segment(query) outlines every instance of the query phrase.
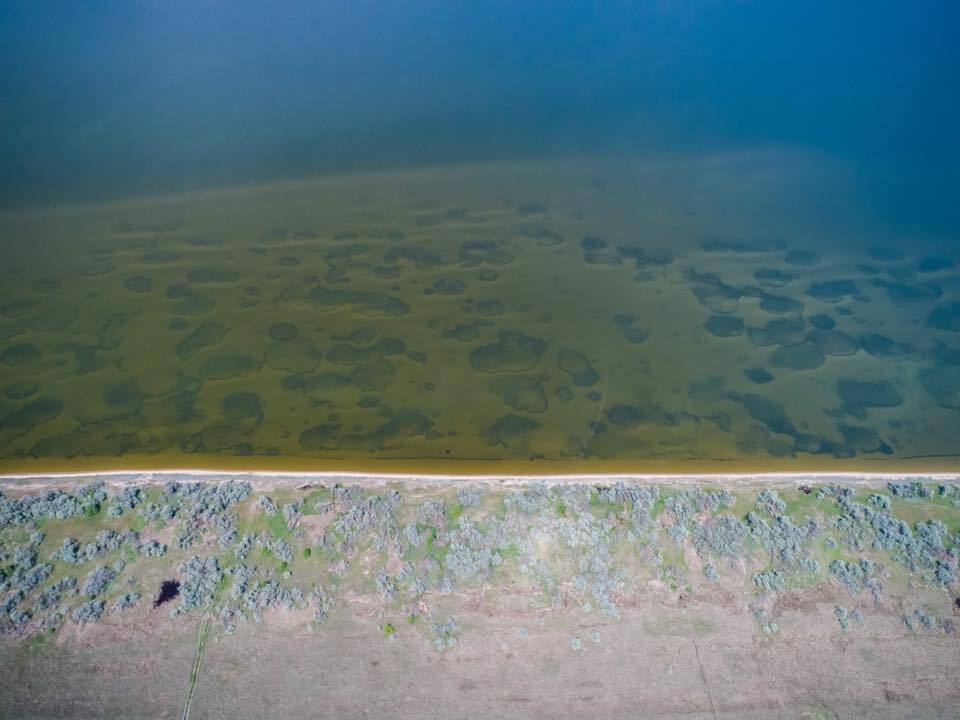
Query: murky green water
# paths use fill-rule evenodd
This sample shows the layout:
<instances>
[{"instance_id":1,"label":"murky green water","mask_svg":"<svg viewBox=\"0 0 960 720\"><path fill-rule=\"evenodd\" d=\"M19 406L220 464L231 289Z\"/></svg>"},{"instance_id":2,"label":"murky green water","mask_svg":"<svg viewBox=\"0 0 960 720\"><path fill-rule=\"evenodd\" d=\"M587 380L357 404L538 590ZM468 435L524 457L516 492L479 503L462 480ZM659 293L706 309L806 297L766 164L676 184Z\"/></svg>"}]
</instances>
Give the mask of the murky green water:
<instances>
[{"instance_id":1,"label":"murky green water","mask_svg":"<svg viewBox=\"0 0 960 720\"><path fill-rule=\"evenodd\" d=\"M951 464L960 450L960 288L955 261L924 238L878 237L851 208L840 178L799 155L773 154L626 162L581 161L366 175L129 203L2 216L0 312L0 468L145 465L219 465L241 456L263 466L366 466L376 460L556 460L577 467L668 465L675 469L701 460L718 466L829 467L847 460L929 458Z\"/></svg>"}]
</instances>

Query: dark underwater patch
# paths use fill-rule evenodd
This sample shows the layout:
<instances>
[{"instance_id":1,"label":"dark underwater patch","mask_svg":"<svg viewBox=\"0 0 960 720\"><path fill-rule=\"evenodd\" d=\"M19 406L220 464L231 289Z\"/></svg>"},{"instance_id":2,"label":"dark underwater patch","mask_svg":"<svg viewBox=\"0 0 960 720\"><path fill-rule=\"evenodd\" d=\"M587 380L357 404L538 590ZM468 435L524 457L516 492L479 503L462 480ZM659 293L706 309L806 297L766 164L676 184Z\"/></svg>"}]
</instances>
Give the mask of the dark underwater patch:
<instances>
[{"instance_id":1,"label":"dark underwater patch","mask_svg":"<svg viewBox=\"0 0 960 720\"><path fill-rule=\"evenodd\" d=\"M728 315L714 315L704 324L704 328L714 336L724 338L742 335L745 331L745 324L741 318Z\"/></svg>"},{"instance_id":2,"label":"dark underwater patch","mask_svg":"<svg viewBox=\"0 0 960 720\"><path fill-rule=\"evenodd\" d=\"M813 342L805 342L799 345L783 346L779 347L770 357L771 367L801 371L817 369L825 363L825 356Z\"/></svg>"},{"instance_id":3,"label":"dark underwater patch","mask_svg":"<svg viewBox=\"0 0 960 720\"><path fill-rule=\"evenodd\" d=\"M527 335L519 330L509 330L499 333L498 342L480 346L470 353L470 361L475 370L487 373L518 372L529 370L538 365L546 350L546 343L541 339Z\"/></svg>"},{"instance_id":4,"label":"dark underwater patch","mask_svg":"<svg viewBox=\"0 0 960 720\"><path fill-rule=\"evenodd\" d=\"M494 378L489 381L488 386L489 391L501 399L508 406L515 411L531 413L543 413L547 408L548 404L544 388L538 379L530 376L517 376L509 375Z\"/></svg>"},{"instance_id":5,"label":"dark underwater patch","mask_svg":"<svg viewBox=\"0 0 960 720\"><path fill-rule=\"evenodd\" d=\"M599 375L592 366L586 356L576 350L570 349L562 349L558 355L558 368L569 375L575 386L583 388L593 386L599 379Z\"/></svg>"},{"instance_id":6,"label":"dark underwater patch","mask_svg":"<svg viewBox=\"0 0 960 720\"><path fill-rule=\"evenodd\" d=\"M817 253L810 251L797 249L789 251L785 256L784 260L787 264L798 267L811 267L820 263L821 259Z\"/></svg>"}]
</instances>

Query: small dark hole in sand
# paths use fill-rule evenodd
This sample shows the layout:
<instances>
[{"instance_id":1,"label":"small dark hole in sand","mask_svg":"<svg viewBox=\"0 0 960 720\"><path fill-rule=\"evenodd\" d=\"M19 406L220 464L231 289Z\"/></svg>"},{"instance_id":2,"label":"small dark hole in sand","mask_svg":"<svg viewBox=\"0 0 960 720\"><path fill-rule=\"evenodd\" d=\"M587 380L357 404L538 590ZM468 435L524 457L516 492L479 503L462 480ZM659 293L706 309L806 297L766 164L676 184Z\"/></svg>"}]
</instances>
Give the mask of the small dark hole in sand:
<instances>
[{"instance_id":1,"label":"small dark hole in sand","mask_svg":"<svg viewBox=\"0 0 960 720\"><path fill-rule=\"evenodd\" d=\"M155 608L166 602L171 600L179 595L180 589L180 582L177 580L165 580L161 583L159 595L154 602Z\"/></svg>"}]
</instances>

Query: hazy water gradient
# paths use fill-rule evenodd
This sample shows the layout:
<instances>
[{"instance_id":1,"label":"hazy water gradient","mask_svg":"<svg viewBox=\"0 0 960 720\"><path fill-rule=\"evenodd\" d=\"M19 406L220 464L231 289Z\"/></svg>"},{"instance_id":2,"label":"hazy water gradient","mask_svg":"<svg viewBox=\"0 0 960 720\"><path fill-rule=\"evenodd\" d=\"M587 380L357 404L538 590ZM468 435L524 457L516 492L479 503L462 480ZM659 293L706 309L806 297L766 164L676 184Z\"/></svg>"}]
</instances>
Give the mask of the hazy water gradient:
<instances>
[{"instance_id":1,"label":"hazy water gradient","mask_svg":"<svg viewBox=\"0 0 960 720\"><path fill-rule=\"evenodd\" d=\"M55 463L213 465L242 457L285 466L396 460L558 462L580 467L706 464L788 468L871 462L955 462L960 418L960 222L956 132L958 57L949 40L959 12L943 5L808 3L450 3L245 4L7 3L0 10L0 203L0 463L12 468Z\"/></svg>"}]
</instances>

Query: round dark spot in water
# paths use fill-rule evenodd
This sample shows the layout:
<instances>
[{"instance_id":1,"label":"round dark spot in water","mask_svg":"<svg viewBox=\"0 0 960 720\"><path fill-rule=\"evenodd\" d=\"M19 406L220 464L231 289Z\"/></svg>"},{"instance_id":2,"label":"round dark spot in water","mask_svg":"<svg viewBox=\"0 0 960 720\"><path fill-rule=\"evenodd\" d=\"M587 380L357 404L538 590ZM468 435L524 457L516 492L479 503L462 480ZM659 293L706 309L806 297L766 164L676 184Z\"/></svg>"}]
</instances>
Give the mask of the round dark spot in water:
<instances>
[{"instance_id":1,"label":"round dark spot in water","mask_svg":"<svg viewBox=\"0 0 960 720\"><path fill-rule=\"evenodd\" d=\"M38 280L33 286L33 290L38 293L47 294L55 292L61 289L61 284L55 279L46 278Z\"/></svg>"},{"instance_id":2,"label":"round dark spot in water","mask_svg":"<svg viewBox=\"0 0 960 720\"><path fill-rule=\"evenodd\" d=\"M79 310L75 307L53 307L45 310L31 317L28 322L30 328L38 332L58 332L72 325L77 319L79 315Z\"/></svg>"},{"instance_id":3,"label":"round dark spot in water","mask_svg":"<svg viewBox=\"0 0 960 720\"><path fill-rule=\"evenodd\" d=\"M900 406L903 402L903 398L897 390L887 381L879 381L875 382L844 379L839 379L837 383L837 392L843 402L845 411L859 418L865 418L867 410L873 408L891 408Z\"/></svg>"},{"instance_id":4,"label":"round dark spot in water","mask_svg":"<svg viewBox=\"0 0 960 720\"><path fill-rule=\"evenodd\" d=\"M30 382L18 382L8 386L5 391L6 396L10 399L15 400L20 400L25 399L35 394L40 389L38 384Z\"/></svg>"},{"instance_id":5,"label":"round dark spot in water","mask_svg":"<svg viewBox=\"0 0 960 720\"><path fill-rule=\"evenodd\" d=\"M379 265L374 267L372 271L375 276L382 279L392 279L400 276L400 269L396 266L388 265Z\"/></svg>"},{"instance_id":6,"label":"round dark spot in water","mask_svg":"<svg viewBox=\"0 0 960 720\"><path fill-rule=\"evenodd\" d=\"M956 302L939 305L932 310L927 319L927 327L933 328L950 332L960 332L960 302Z\"/></svg>"},{"instance_id":7,"label":"round dark spot in water","mask_svg":"<svg viewBox=\"0 0 960 720\"><path fill-rule=\"evenodd\" d=\"M942 294L942 290L936 286L924 285L920 284L916 285L908 285L904 283L887 283L886 287L889 297L895 306L909 308L913 306L938 299Z\"/></svg>"},{"instance_id":8,"label":"round dark spot in water","mask_svg":"<svg viewBox=\"0 0 960 720\"><path fill-rule=\"evenodd\" d=\"M634 344L642 344L648 339L650 335L649 331L641 328L630 327L623 330L623 335L628 342Z\"/></svg>"},{"instance_id":9,"label":"round dark spot in water","mask_svg":"<svg viewBox=\"0 0 960 720\"><path fill-rule=\"evenodd\" d=\"M898 342L886 336L875 333L868 333L860 336L859 340L862 347L869 355L883 359L890 359L908 356L916 354L915 349L907 343Z\"/></svg>"},{"instance_id":10,"label":"round dark spot in water","mask_svg":"<svg viewBox=\"0 0 960 720\"><path fill-rule=\"evenodd\" d=\"M278 259L278 264L282 266L292 267L300 265L300 260L294 256L283 256Z\"/></svg>"},{"instance_id":11,"label":"round dark spot in water","mask_svg":"<svg viewBox=\"0 0 960 720\"><path fill-rule=\"evenodd\" d=\"M545 411L548 405L546 396L542 385L536 378L524 376L511 376L498 377L491 380L488 385L490 392L499 397L507 405L514 410L523 412L538 413Z\"/></svg>"},{"instance_id":12,"label":"round dark spot in water","mask_svg":"<svg viewBox=\"0 0 960 720\"><path fill-rule=\"evenodd\" d=\"M858 340L837 330L814 330L811 334L811 339L821 352L826 355L837 356L846 356L855 354L860 348Z\"/></svg>"},{"instance_id":13,"label":"round dark spot in water","mask_svg":"<svg viewBox=\"0 0 960 720\"><path fill-rule=\"evenodd\" d=\"M586 236L581 241L581 247L586 252L594 252L605 249L608 245L608 241L592 236Z\"/></svg>"},{"instance_id":14,"label":"round dark spot in water","mask_svg":"<svg viewBox=\"0 0 960 720\"><path fill-rule=\"evenodd\" d=\"M599 379L599 375L592 366L586 356L576 350L570 349L562 349L558 357L558 368L569 375L577 387L589 387L595 384Z\"/></svg>"},{"instance_id":15,"label":"round dark spot in water","mask_svg":"<svg viewBox=\"0 0 960 720\"><path fill-rule=\"evenodd\" d=\"M486 431L484 435L489 445L501 445L508 448L514 448L523 447L526 442L525 436L540 427L540 423L530 418L513 414L502 417L495 421Z\"/></svg>"},{"instance_id":16,"label":"round dark spot in water","mask_svg":"<svg viewBox=\"0 0 960 720\"><path fill-rule=\"evenodd\" d=\"M936 272L952 268L955 262L950 258L941 256L929 256L921 259L917 264L917 270L922 273L927 273Z\"/></svg>"},{"instance_id":17,"label":"round dark spot in water","mask_svg":"<svg viewBox=\"0 0 960 720\"><path fill-rule=\"evenodd\" d=\"M278 341L292 340L299 336L298 328L293 323L287 322L283 322L272 325L269 329L268 334L271 339Z\"/></svg>"},{"instance_id":18,"label":"round dark spot in water","mask_svg":"<svg viewBox=\"0 0 960 720\"><path fill-rule=\"evenodd\" d=\"M745 326L743 320L738 317L727 315L713 315L704 325L705 329L716 337L732 337L742 335L745 331Z\"/></svg>"},{"instance_id":19,"label":"round dark spot in water","mask_svg":"<svg viewBox=\"0 0 960 720\"><path fill-rule=\"evenodd\" d=\"M489 373L526 371L533 368L539 363L546 350L546 342L516 330L500 332L498 342L480 346L470 353L471 364L476 370Z\"/></svg>"},{"instance_id":20,"label":"round dark spot in water","mask_svg":"<svg viewBox=\"0 0 960 720\"><path fill-rule=\"evenodd\" d=\"M0 313L9 318L17 318L21 317L30 311L34 307L35 303L25 299L18 298L7 303L0 307Z\"/></svg>"},{"instance_id":21,"label":"round dark spot in water","mask_svg":"<svg viewBox=\"0 0 960 720\"><path fill-rule=\"evenodd\" d=\"M599 402L602 397L601 393L595 391L591 391L586 394L588 399L594 402Z\"/></svg>"},{"instance_id":22,"label":"round dark spot in water","mask_svg":"<svg viewBox=\"0 0 960 720\"><path fill-rule=\"evenodd\" d=\"M613 320L614 324L621 328L625 328L631 326L635 320L635 317L629 314L623 313L618 313L613 316Z\"/></svg>"},{"instance_id":23,"label":"round dark spot in water","mask_svg":"<svg viewBox=\"0 0 960 720\"><path fill-rule=\"evenodd\" d=\"M362 408L374 408L380 406L380 401L378 397L374 395L365 395L360 398L358 402L358 406Z\"/></svg>"},{"instance_id":24,"label":"round dark spot in water","mask_svg":"<svg viewBox=\"0 0 960 720\"><path fill-rule=\"evenodd\" d=\"M208 297L197 295L191 295L180 300L174 304L171 310L173 314L192 316L197 316L209 313L215 306L215 301Z\"/></svg>"},{"instance_id":25,"label":"round dark spot in water","mask_svg":"<svg viewBox=\"0 0 960 720\"><path fill-rule=\"evenodd\" d=\"M227 420L235 422L253 420L259 422L263 414L263 409L259 397L256 393L241 391L229 395L224 398L221 405L223 413Z\"/></svg>"},{"instance_id":26,"label":"round dark spot in water","mask_svg":"<svg viewBox=\"0 0 960 720\"><path fill-rule=\"evenodd\" d=\"M30 343L23 343L9 347L0 354L0 359L5 364L11 366L21 366L26 365L40 358L42 354L38 347Z\"/></svg>"},{"instance_id":27,"label":"round dark spot in water","mask_svg":"<svg viewBox=\"0 0 960 720\"><path fill-rule=\"evenodd\" d=\"M565 386L560 386L555 389L554 394L558 399L562 401L567 402L573 399L575 395L573 391L569 387Z\"/></svg>"},{"instance_id":28,"label":"round dark spot in water","mask_svg":"<svg viewBox=\"0 0 960 720\"><path fill-rule=\"evenodd\" d=\"M794 279L794 275L770 268L761 268L753 272L754 277L762 286L774 288L779 288L785 286Z\"/></svg>"},{"instance_id":29,"label":"round dark spot in water","mask_svg":"<svg viewBox=\"0 0 960 720\"><path fill-rule=\"evenodd\" d=\"M143 262L146 264L161 264L176 262L180 257L175 251L164 250L147 253L143 256Z\"/></svg>"},{"instance_id":30,"label":"round dark spot in water","mask_svg":"<svg viewBox=\"0 0 960 720\"><path fill-rule=\"evenodd\" d=\"M203 267L190 271L187 276L187 280L192 283L230 283L238 281L241 276L239 272L219 268Z\"/></svg>"},{"instance_id":31,"label":"round dark spot in water","mask_svg":"<svg viewBox=\"0 0 960 720\"><path fill-rule=\"evenodd\" d=\"M867 252L868 256L875 261L880 262L899 262L905 258L904 252L898 248L889 246L875 246L868 247Z\"/></svg>"},{"instance_id":32,"label":"round dark spot in water","mask_svg":"<svg viewBox=\"0 0 960 720\"><path fill-rule=\"evenodd\" d=\"M165 295L167 299L180 299L188 297L192 295L193 291L190 285L185 282L177 282L168 286Z\"/></svg>"},{"instance_id":33,"label":"round dark spot in water","mask_svg":"<svg viewBox=\"0 0 960 720\"><path fill-rule=\"evenodd\" d=\"M422 385L422 388L426 391L432 391L435 389L435 385L431 382L427 382Z\"/></svg>"},{"instance_id":34,"label":"round dark spot in water","mask_svg":"<svg viewBox=\"0 0 960 720\"><path fill-rule=\"evenodd\" d=\"M820 282L816 282L812 283L807 291L807 294L825 302L834 303L838 302L849 296L859 296L860 292L855 282L849 279L839 279Z\"/></svg>"},{"instance_id":35,"label":"round dark spot in water","mask_svg":"<svg viewBox=\"0 0 960 720\"><path fill-rule=\"evenodd\" d=\"M504 311L504 307L498 300L483 300L476 303L476 309L479 314L486 317L500 316Z\"/></svg>"},{"instance_id":36,"label":"round dark spot in water","mask_svg":"<svg viewBox=\"0 0 960 720\"><path fill-rule=\"evenodd\" d=\"M776 295L764 294L761 299L760 304L760 308L767 312L775 314L783 314L802 313L804 309L804 304L796 299Z\"/></svg>"},{"instance_id":37,"label":"round dark spot in water","mask_svg":"<svg viewBox=\"0 0 960 720\"><path fill-rule=\"evenodd\" d=\"M200 236L194 236L186 238L185 243L192 247L219 247L223 246L224 242L221 238L216 238Z\"/></svg>"},{"instance_id":38,"label":"round dark spot in water","mask_svg":"<svg viewBox=\"0 0 960 720\"><path fill-rule=\"evenodd\" d=\"M442 295L457 295L462 294L465 290L465 286L463 282L455 278L440 278L435 282L433 286L436 292Z\"/></svg>"},{"instance_id":39,"label":"round dark spot in water","mask_svg":"<svg viewBox=\"0 0 960 720\"><path fill-rule=\"evenodd\" d=\"M137 293L145 293L151 290L152 286L152 281L149 277L142 275L138 275L126 280L124 284L127 290Z\"/></svg>"},{"instance_id":40,"label":"round dark spot in water","mask_svg":"<svg viewBox=\"0 0 960 720\"><path fill-rule=\"evenodd\" d=\"M424 296L431 296L435 294L436 292L434 288L425 288L421 291Z\"/></svg>"},{"instance_id":41,"label":"round dark spot in water","mask_svg":"<svg viewBox=\"0 0 960 720\"><path fill-rule=\"evenodd\" d=\"M805 342L799 345L779 347L771 356L770 363L773 367L794 370L810 370L815 369L823 365L825 361L822 351L812 342Z\"/></svg>"},{"instance_id":42,"label":"round dark spot in water","mask_svg":"<svg viewBox=\"0 0 960 720\"><path fill-rule=\"evenodd\" d=\"M170 320L168 324L168 328L172 331L181 331L185 330L190 326L187 320L181 317L175 317Z\"/></svg>"},{"instance_id":43,"label":"round dark spot in water","mask_svg":"<svg viewBox=\"0 0 960 720\"><path fill-rule=\"evenodd\" d=\"M765 369L760 367L755 367L743 371L744 376L751 382L755 384L767 384L775 379L771 373Z\"/></svg>"},{"instance_id":44,"label":"round dark spot in water","mask_svg":"<svg viewBox=\"0 0 960 720\"><path fill-rule=\"evenodd\" d=\"M406 345L404 341L398 338L386 337L377 342L374 349L379 354L386 356L402 354L406 351Z\"/></svg>"},{"instance_id":45,"label":"round dark spot in water","mask_svg":"<svg viewBox=\"0 0 960 720\"><path fill-rule=\"evenodd\" d=\"M273 342L268 346L265 357L267 365L274 369L297 373L303 373L310 372L315 369L321 358L321 353L310 339L296 337L292 339Z\"/></svg>"},{"instance_id":46,"label":"round dark spot in water","mask_svg":"<svg viewBox=\"0 0 960 720\"><path fill-rule=\"evenodd\" d=\"M91 277L101 276L109 273L115 269L115 264L108 262L102 262L89 265L83 268L82 272L84 276Z\"/></svg>"},{"instance_id":47,"label":"round dark spot in water","mask_svg":"<svg viewBox=\"0 0 960 720\"><path fill-rule=\"evenodd\" d=\"M223 353L208 357L201 366L199 372L200 376L207 380L223 380L247 375L259 368L259 363L251 354Z\"/></svg>"},{"instance_id":48,"label":"round dark spot in water","mask_svg":"<svg viewBox=\"0 0 960 720\"><path fill-rule=\"evenodd\" d=\"M499 276L495 270L485 268L480 270L477 274L478 279L485 282L489 282L497 280Z\"/></svg>"},{"instance_id":49,"label":"round dark spot in water","mask_svg":"<svg viewBox=\"0 0 960 720\"><path fill-rule=\"evenodd\" d=\"M786 255L784 259L787 264L800 267L808 267L816 265L820 262L820 256L811 251L803 250L791 250Z\"/></svg>"},{"instance_id":50,"label":"round dark spot in water","mask_svg":"<svg viewBox=\"0 0 960 720\"><path fill-rule=\"evenodd\" d=\"M222 341L228 331L227 326L219 322L214 321L202 323L188 336L179 342L175 348L175 353L180 360L188 360L205 348L215 345Z\"/></svg>"},{"instance_id":51,"label":"round dark spot in water","mask_svg":"<svg viewBox=\"0 0 960 720\"><path fill-rule=\"evenodd\" d=\"M834 329L836 322L830 316L822 314L818 314L810 317L809 320L810 324L815 328L821 330L830 330Z\"/></svg>"}]
</instances>

